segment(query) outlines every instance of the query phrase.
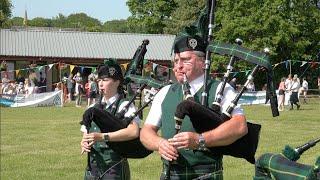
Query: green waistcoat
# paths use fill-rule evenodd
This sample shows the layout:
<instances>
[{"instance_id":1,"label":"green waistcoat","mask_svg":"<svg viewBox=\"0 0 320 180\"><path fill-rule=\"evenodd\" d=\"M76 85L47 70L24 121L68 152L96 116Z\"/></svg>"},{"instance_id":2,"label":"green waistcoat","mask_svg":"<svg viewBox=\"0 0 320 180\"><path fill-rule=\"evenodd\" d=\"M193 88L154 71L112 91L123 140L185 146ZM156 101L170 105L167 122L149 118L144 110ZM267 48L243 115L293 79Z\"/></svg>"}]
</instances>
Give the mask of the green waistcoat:
<instances>
[{"instance_id":1,"label":"green waistcoat","mask_svg":"<svg viewBox=\"0 0 320 180\"><path fill-rule=\"evenodd\" d=\"M112 163L120 161L122 159L120 155L109 148L109 146L103 141L96 141L93 146L94 150L92 150L90 154L91 158L95 160L100 168L103 170L107 169L108 165L108 163ZM101 132L100 128L95 124L97 123L92 122L91 125L91 127L89 131L90 133L95 132ZM104 109L109 112L112 105L110 105L109 108ZM123 101L125 100L120 100L119 106ZM119 105L117 108L118 109Z\"/></svg>"},{"instance_id":2,"label":"green waistcoat","mask_svg":"<svg viewBox=\"0 0 320 180\"><path fill-rule=\"evenodd\" d=\"M162 136L166 139L172 138L175 134L175 125L174 114L176 110L177 105L181 102L183 98L183 94L181 84L172 84L162 104L162 115L161 120L162 124L161 129ZM201 164L210 164L218 162L219 164L222 160L222 156L217 156L210 152L206 151L189 150L181 149L179 153L178 163L181 165L190 166ZM217 87L220 82L212 80L209 84L209 95L208 100L209 104L214 101L215 93ZM191 122L187 115L183 121L182 126L180 132L195 132ZM202 90L199 90L194 96L195 102L201 102L201 96Z\"/></svg>"}]
</instances>

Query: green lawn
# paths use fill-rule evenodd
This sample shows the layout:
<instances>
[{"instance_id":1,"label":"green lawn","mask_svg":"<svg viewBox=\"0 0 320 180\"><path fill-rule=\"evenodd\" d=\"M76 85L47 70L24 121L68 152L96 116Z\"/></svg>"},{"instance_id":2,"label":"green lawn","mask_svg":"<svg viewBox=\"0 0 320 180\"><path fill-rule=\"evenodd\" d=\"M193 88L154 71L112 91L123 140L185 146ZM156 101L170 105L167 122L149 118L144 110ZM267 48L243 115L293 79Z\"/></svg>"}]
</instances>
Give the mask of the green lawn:
<instances>
[{"instance_id":1,"label":"green lawn","mask_svg":"<svg viewBox=\"0 0 320 180\"><path fill-rule=\"evenodd\" d=\"M86 165L86 155L80 155L80 144L81 134L79 130L79 124L84 108L76 108L70 104L63 108L1 108L1 180L24 179L28 179L32 180L39 179L82 179L84 170ZM286 111L282 112L280 117L273 118L271 114L270 107L261 105L251 106L244 106L248 120L261 124L262 126L260 141L256 157L267 152L279 153L283 149L284 145L288 144L294 147L301 145L312 139L320 136L320 101L318 100L309 105L302 104L301 110ZM157 153L153 153L148 157L144 159L131 159L130 161L132 180L148 180L159 179L161 167L160 159ZM224 157L224 176L226 180L241 179L251 179L254 175L254 166L241 159L237 159L230 157ZM303 154L299 162L309 164L314 164L316 157L320 155L320 143Z\"/></svg>"}]
</instances>

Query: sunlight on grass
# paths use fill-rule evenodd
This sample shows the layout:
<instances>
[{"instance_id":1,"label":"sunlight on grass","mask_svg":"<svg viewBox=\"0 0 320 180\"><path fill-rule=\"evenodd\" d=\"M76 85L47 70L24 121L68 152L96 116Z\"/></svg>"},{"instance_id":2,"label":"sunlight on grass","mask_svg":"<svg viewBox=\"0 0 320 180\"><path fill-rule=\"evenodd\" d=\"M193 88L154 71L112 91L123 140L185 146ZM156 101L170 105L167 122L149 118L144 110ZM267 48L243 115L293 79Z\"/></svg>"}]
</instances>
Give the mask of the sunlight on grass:
<instances>
[{"instance_id":1,"label":"sunlight on grass","mask_svg":"<svg viewBox=\"0 0 320 180\"><path fill-rule=\"evenodd\" d=\"M80 155L80 143L81 135L79 129L79 123L85 108L76 108L70 105L63 108L1 108L1 179L22 179L26 180L43 179L82 179L86 165L86 155ZM319 101L312 104L303 104L301 110L283 111L279 117L273 118L269 106L258 105L252 106L244 106L245 112L249 121L261 124L262 128L260 136L260 140L256 156L257 157L267 152L276 153L280 153L286 144L296 147L305 143L310 140L320 136L320 120L319 115L320 105ZM146 158L142 159L130 159L131 175L133 180L148 180L159 179L161 168L161 161L157 151ZM228 180L237 179L251 179L254 175L254 166L248 163L244 160L230 157L224 157L224 179ZM320 143L318 145L305 152L298 162L313 165L320 151ZM148 109L144 113L144 118L146 117Z\"/></svg>"}]
</instances>

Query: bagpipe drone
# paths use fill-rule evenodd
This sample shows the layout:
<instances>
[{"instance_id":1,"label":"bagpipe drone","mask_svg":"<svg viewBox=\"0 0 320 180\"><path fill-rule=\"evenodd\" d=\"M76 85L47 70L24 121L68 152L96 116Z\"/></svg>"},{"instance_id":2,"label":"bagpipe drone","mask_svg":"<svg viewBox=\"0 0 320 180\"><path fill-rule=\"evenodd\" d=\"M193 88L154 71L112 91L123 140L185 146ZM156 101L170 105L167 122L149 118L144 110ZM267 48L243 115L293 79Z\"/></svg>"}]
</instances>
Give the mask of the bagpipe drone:
<instances>
[{"instance_id":1,"label":"bagpipe drone","mask_svg":"<svg viewBox=\"0 0 320 180\"><path fill-rule=\"evenodd\" d=\"M300 157L303 153L320 142L320 138L312 140L296 148L293 148L288 145L287 144L281 153L277 154L270 153L266 153L260 156L257 160L255 166L255 175L254 180L269 180L273 179L280 180L320 180L320 156L318 156L316 161L314 165L308 165L296 162Z\"/></svg>"},{"instance_id":2,"label":"bagpipe drone","mask_svg":"<svg viewBox=\"0 0 320 180\"><path fill-rule=\"evenodd\" d=\"M165 84L150 78L140 76L136 74L137 69L141 64L143 60L144 56L147 51L146 47L149 43L149 40L144 40L141 46L139 46L134 55L133 59L130 63L128 68L124 76L124 85L126 85L133 82L138 84L142 84L140 88L136 92L125 106L120 112L116 112L117 106L122 98L123 99L124 94L120 94L119 98L116 101L113 105L110 112L104 111L104 105L102 102L102 93L100 93L100 98L99 102L94 106L89 108L85 111L83 115L83 120L79 123L86 126L88 133L93 121L100 129L102 133L113 132L127 127L134 118L146 107L152 102L152 98L141 107L134 113L128 117L124 116L127 111L129 107L142 92L143 89L147 86L158 88L162 88ZM128 158L143 158L147 156L153 152L148 150L144 147L140 141L139 137L132 140L117 142L106 142L108 146L123 157Z\"/></svg>"},{"instance_id":3,"label":"bagpipe drone","mask_svg":"<svg viewBox=\"0 0 320 180\"><path fill-rule=\"evenodd\" d=\"M211 1L208 1L207 7L204 14L202 14L197 22L191 26L185 28L183 33L188 34L198 35L202 37L207 36L207 39L205 67L204 86L202 94L201 104L197 103L190 98L183 101L178 105L175 113L176 129L177 134L185 116L189 116L191 122L196 132L201 133L215 128L231 118L231 113L236 106L240 98L247 88L248 84L253 81L254 77L259 70L263 70L266 71L267 81L267 92L266 97L270 100L271 108L273 116L278 116L279 114L277 107L277 99L274 86L272 80L273 75L272 71L272 67L269 61L268 52L256 52L245 48L241 46L241 41L237 40L237 44L229 44L220 42L212 41L212 32L214 16L215 0ZM248 132L245 136L239 139L233 143L227 146L208 148L213 153L224 155L228 155L239 158L243 158L254 165L255 161L255 157L254 157L258 144L261 125L249 122L247 122ZM233 65L237 61L246 61L256 65L248 77L246 82L225 112L221 112L220 104L223 97L223 92ZM221 86L217 91L218 93L213 103L209 108L208 101L208 93L209 72L211 61L211 53L213 53L225 56L226 55L231 56L231 58ZM207 35L204 30L204 25L207 21L209 32ZM212 9L208 9L209 6Z\"/></svg>"}]
</instances>

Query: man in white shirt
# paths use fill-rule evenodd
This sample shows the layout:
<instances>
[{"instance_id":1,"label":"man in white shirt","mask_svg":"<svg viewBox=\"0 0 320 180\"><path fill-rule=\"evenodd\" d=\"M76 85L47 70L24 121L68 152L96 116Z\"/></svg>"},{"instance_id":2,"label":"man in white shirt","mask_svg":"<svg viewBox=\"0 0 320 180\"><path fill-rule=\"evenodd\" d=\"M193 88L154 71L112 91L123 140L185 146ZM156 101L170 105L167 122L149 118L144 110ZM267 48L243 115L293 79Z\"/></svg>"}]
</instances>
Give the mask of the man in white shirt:
<instances>
[{"instance_id":1,"label":"man in white shirt","mask_svg":"<svg viewBox=\"0 0 320 180\"><path fill-rule=\"evenodd\" d=\"M299 100L298 95L298 93L300 88L300 84L298 80L298 76L296 73L293 78L293 79L290 89L291 94L290 99L290 110L293 110L293 105L294 103L297 107L297 110L301 109L300 108Z\"/></svg>"},{"instance_id":2,"label":"man in white shirt","mask_svg":"<svg viewBox=\"0 0 320 180\"><path fill-rule=\"evenodd\" d=\"M303 95L304 103L307 103L306 99L307 97L306 98L308 89L308 83L305 77L303 79L302 85L302 89L301 87Z\"/></svg>"},{"instance_id":3,"label":"man in white shirt","mask_svg":"<svg viewBox=\"0 0 320 180\"><path fill-rule=\"evenodd\" d=\"M190 120L185 118L182 123L181 132L175 135L174 111L183 98L182 85L185 75L190 82L191 87L190 91L197 103L201 96L201 88L203 88L205 59L205 46L202 39L198 36L183 36L176 38L174 45L174 66L173 70L178 83L166 86L160 90L154 99L150 111L142 129L140 135L141 142L149 149L154 151L158 151L163 161L163 169L160 179L193 179L205 176L209 179L223 179L222 160L222 155L218 155L210 152L200 151L191 151L196 149L209 147L229 145L246 134L248 130L245 117L243 111L240 107L236 107L230 120L225 122L216 128L199 134L194 129ZM234 89L228 84L224 91L224 98L221 104L223 110L225 110L235 95ZM211 80L209 97L208 98L210 103L214 100L215 92L219 83L218 81ZM173 161L178 163L170 165L169 176L168 175L168 164ZM161 128L161 136L157 133Z\"/></svg>"},{"instance_id":4,"label":"man in white shirt","mask_svg":"<svg viewBox=\"0 0 320 180\"><path fill-rule=\"evenodd\" d=\"M290 73L285 81L285 89L286 87L285 92L285 100L284 104L287 105L289 105L290 99L289 101L291 94L291 93L290 89L292 85L292 76Z\"/></svg>"}]
</instances>

